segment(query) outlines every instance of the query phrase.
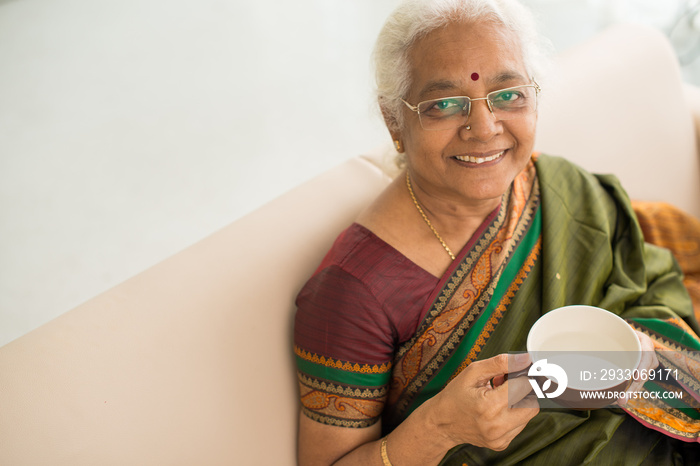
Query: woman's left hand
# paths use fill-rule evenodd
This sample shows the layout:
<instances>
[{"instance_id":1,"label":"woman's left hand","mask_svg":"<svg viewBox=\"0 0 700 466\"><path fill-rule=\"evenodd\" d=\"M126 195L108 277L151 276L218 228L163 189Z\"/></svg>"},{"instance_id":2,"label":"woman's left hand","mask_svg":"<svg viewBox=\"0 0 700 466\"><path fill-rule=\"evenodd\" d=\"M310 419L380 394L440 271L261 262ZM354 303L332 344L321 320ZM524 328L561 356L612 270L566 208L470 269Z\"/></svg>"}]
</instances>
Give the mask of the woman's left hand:
<instances>
[{"instance_id":1,"label":"woman's left hand","mask_svg":"<svg viewBox=\"0 0 700 466\"><path fill-rule=\"evenodd\" d=\"M657 358L651 338L647 335L638 331L635 331L641 345L641 359L639 364L636 369L638 375L632 382L625 392L629 395L640 390L648 379L648 374L659 366L659 362ZM624 406L629 398L628 396L618 399L617 404L620 406Z\"/></svg>"}]
</instances>

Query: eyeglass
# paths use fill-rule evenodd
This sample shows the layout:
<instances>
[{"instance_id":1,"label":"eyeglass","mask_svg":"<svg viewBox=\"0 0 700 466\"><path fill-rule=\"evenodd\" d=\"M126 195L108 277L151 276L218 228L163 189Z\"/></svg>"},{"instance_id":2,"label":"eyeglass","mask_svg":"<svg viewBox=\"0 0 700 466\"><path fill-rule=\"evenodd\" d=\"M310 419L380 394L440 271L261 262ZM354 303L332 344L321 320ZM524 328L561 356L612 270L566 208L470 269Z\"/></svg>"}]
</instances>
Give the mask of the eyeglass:
<instances>
[{"instance_id":1,"label":"eyeglass","mask_svg":"<svg viewBox=\"0 0 700 466\"><path fill-rule=\"evenodd\" d=\"M537 108L537 98L541 89L537 82L533 79L531 84L517 86L499 90L488 93L486 97L478 98L472 98L465 96L448 97L420 102L414 106L402 99L401 100L409 109L417 113L422 128L426 130L445 130L457 128L466 124L470 114L472 102L485 100L490 111L497 120L510 120L520 118L535 112Z\"/></svg>"}]
</instances>

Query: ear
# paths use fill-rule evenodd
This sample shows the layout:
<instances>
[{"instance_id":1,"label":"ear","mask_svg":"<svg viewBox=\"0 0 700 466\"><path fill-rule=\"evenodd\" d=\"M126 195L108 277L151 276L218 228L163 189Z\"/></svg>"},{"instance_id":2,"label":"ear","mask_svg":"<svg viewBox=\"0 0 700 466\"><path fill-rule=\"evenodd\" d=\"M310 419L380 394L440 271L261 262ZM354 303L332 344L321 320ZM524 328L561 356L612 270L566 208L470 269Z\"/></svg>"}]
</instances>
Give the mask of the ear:
<instances>
[{"instance_id":1,"label":"ear","mask_svg":"<svg viewBox=\"0 0 700 466\"><path fill-rule=\"evenodd\" d=\"M387 107L383 103L381 98L379 104L385 124L391 136L393 142L398 152L402 153L404 150L403 148L402 133L399 127L398 121L396 119L387 109Z\"/></svg>"}]
</instances>

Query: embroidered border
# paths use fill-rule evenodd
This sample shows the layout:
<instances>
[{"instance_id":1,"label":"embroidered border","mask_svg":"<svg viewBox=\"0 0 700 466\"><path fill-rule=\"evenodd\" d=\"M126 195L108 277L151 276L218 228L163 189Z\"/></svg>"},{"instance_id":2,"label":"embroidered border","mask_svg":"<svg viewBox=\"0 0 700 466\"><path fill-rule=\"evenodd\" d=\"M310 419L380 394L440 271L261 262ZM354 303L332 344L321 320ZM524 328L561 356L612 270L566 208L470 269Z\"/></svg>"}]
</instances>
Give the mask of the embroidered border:
<instances>
[{"instance_id":1,"label":"embroidered border","mask_svg":"<svg viewBox=\"0 0 700 466\"><path fill-rule=\"evenodd\" d=\"M698 352L675 341L661 332L659 328L665 325L669 326L671 330L675 328L688 331L693 334L692 330L683 322L678 319L661 319L657 322L640 317L639 321L632 319L627 320L633 328L649 336L652 340L659 360L664 366L678 371L678 380L673 382L673 387L659 385L659 390L679 390L691 399L682 400L682 404L688 408L697 410L698 402L697 398L700 388L697 377L690 372L692 366L698 367L700 363L696 357L691 357ZM654 429L683 440L691 441L700 439L700 420L691 418L681 410L674 407L659 398L629 400L625 410L636 419ZM647 391L652 391L646 385L643 389ZM676 357L669 357L667 352Z\"/></svg>"},{"instance_id":2,"label":"embroidered border","mask_svg":"<svg viewBox=\"0 0 700 466\"><path fill-rule=\"evenodd\" d=\"M364 427L374 424L379 420L384 408L387 392L387 385L375 387L362 387L335 383L311 376L298 371L297 373L302 411L307 417L326 424L344 427Z\"/></svg>"},{"instance_id":3,"label":"embroidered border","mask_svg":"<svg viewBox=\"0 0 700 466\"><path fill-rule=\"evenodd\" d=\"M308 352L295 345L294 347L294 351L297 356L312 363L322 366L329 367L348 372L367 374L381 374L389 372L392 366L391 362L384 363L380 365L373 365L353 363L348 361L343 361L331 358L331 357L320 356L314 353Z\"/></svg>"},{"instance_id":4,"label":"embroidered border","mask_svg":"<svg viewBox=\"0 0 700 466\"><path fill-rule=\"evenodd\" d=\"M541 251L542 241L540 237L534 247L516 278L509 287L505 295L492 315L487 322L482 332L477 339L475 344L470 350L466 358L458 367L455 373L450 377L450 381L465 369L469 364L477 359L488 339L495 330L495 328L503 317L514 296L535 265Z\"/></svg>"},{"instance_id":5,"label":"embroidered border","mask_svg":"<svg viewBox=\"0 0 700 466\"><path fill-rule=\"evenodd\" d=\"M379 417L375 417L367 420L351 420L324 415L319 414L302 406L302 411L305 415L314 420L321 423L340 427L359 428L369 427L379 421Z\"/></svg>"},{"instance_id":6,"label":"embroidered border","mask_svg":"<svg viewBox=\"0 0 700 466\"><path fill-rule=\"evenodd\" d=\"M485 230L478 242L468 253L434 302L417 334L400 348L395 359L388 402L392 419L401 416L423 388L449 359L474 323L487 307L492 298L498 282L507 264L532 224L539 206L539 187L535 169L532 165L504 196L503 208L499 211L496 219ZM494 257L498 264L494 269L491 262ZM454 307L448 307L454 300Z\"/></svg>"},{"instance_id":7,"label":"embroidered border","mask_svg":"<svg viewBox=\"0 0 700 466\"><path fill-rule=\"evenodd\" d=\"M678 361L671 361L663 352L672 352L677 354L686 360L690 360L696 365L700 366L700 360L691 356L698 351L690 350L683 346L671 340L667 337L650 329L642 324L630 319L629 322L633 328L649 336L653 340L655 348L657 351L657 357L669 367L677 368L679 372L679 381L695 393L700 393L700 382L697 377L691 374L688 369L681 366ZM672 319L670 322L675 323ZM687 364L682 365L687 367Z\"/></svg>"},{"instance_id":8,"label":"embroidered border","mask_svg":"<svg viewBox=\"0 0 700 466\"><path fill-rule=\"evenodd\" d=\"M629 400L625 410L642 423L648 425L656 430L668 433L677 438L688 440L697 440L700 436L700 422L691 418L680 411L667 406L657 400Z\"/></svg>"},{"instance_id":9,"label":"embroidered border","mask_svg":"<svg viewBox=\"0 0 700 466\"><path fill-rule=\"evenodd\" d=\"M377 399L387 396L388 386L374 387L355 387L348 385L339 384L310 377L305 374L298 372L297 375L299 383L311 389L318 390L333 394L360 399Z\"/></svg>"}]
</instances>

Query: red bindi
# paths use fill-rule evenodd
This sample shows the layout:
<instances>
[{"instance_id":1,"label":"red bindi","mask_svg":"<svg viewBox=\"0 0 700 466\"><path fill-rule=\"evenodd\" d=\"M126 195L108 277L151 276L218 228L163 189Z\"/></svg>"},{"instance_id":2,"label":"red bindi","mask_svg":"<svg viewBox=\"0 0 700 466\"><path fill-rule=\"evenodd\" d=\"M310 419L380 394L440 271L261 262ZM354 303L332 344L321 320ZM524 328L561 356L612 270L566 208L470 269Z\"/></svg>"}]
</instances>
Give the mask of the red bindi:
<instances>
[{"instance_id":1,"label":"red bindi","mask_svg":"<svg viewBox=\"0 0 700 466\"><path fill-rule=\"evenodd\" d=\"M479 74L475 72L471 74L471 78L473 81L477 81L479 78Z\"/></svg>"}]
</instances>

